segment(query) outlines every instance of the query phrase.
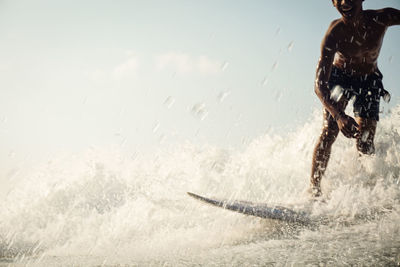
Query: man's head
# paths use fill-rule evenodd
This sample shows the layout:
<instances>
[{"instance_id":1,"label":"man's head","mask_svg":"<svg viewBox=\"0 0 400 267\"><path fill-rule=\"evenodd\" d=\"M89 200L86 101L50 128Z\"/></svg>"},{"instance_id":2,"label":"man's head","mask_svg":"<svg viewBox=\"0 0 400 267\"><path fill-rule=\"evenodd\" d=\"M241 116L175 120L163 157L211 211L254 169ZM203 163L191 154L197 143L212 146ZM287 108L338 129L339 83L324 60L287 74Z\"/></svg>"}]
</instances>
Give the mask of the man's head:
<instances>
[{"instance_id":1,"label":"man's head","mask_svg":"<svg viewBox=\"0 0 400 267\"><path fill-rule=\"evenodd\" d=\"M362 2L365 0L332 0L333 4L345 20L346 19L351 20L357 17L362 11Z\"/></svg>"}]
</instances>

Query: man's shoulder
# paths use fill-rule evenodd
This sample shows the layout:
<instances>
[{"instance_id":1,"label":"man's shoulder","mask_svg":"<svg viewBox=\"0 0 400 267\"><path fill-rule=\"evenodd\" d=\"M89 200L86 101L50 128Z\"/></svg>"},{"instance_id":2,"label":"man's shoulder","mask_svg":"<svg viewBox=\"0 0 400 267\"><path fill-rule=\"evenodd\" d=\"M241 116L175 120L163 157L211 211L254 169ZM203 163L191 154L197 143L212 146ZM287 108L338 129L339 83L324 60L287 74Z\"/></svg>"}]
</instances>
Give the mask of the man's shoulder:
<instances>
[{"instance_id":1,"label":"man's shoulder","mask_svg":"<svg viewBox=\"0 0 400 267\"><path fill-rule=\"evenodd\" d=\"M336 19L331 22L329 28L335 28L343 24L343 20L340 18L338 19Z\"/></svg>"},{"instance_id":2,"label":"man's shoulder","mask_svg":"<svg viewBox=\"0 0 400 267\"><path fill-rule=\"evenodd\" d=\"M342 31L343 20L341 19L336 19L331 22L322 41L322 47L329 47L329 49L323 51L327 51L331 52L335 50L334 49L335 45L342 34L343 29Z\"/></svg>"},{"instance_id":3,"label":"man's shoulder","mask_svg":"<svg viewBox=\"0 0 400 267\"><path fill-rule=\"evenodd\" d=\"M379 25L383 26L400 25L400 11L396 9L388 7L386 8L374 10L366 10L364 11L365 17Z\"/></svg>"},{"instance_id":4,"label":"man's shoulder","mask_svg":"<svg viewBox=\"0 0 400 267\"><path fill-rule=\"evenodd\" d=\"M370 18L375 18L373 17L381 15L387 13L388 13L396 9L390 8L384 8L380 9L372 9L364 10L364 15Z\"/></svg>"},{"instance_id":5,"label":"man's shoulder","mask_svg":"<svg viewBox=\"0 0 400 267\"><path fill-rule=\"evenodd\" d=\"M380 12L382 12L383 9L365 9L367 10L363 10L363 14L368 16L372 16Z\"/></svg>"},{"instance_id":6,"label":"man's shoulder","mask_svg":"<svg viewBox=\"0 0 400 267\"><path fill-rule=\"evenodd\" d=\"M326 34L326 36L334 35L339 32L343 28L344 24L343 20L341 19L336 19L331 22Z\"/></svg>"},{"instance_id":7,"label":"man's shoulder","mask_svg":"<svg viewBox=\"0 0 400 267\"><path fill-rule=\"evenodd\" d=\"M369 9L368 10L364 10L363 12L364 16L364 18L366 18L370 20L376 20L377 18L378 17L386 12L385 9L379 9L375 10Z\"/></svg>"}]
</instances>

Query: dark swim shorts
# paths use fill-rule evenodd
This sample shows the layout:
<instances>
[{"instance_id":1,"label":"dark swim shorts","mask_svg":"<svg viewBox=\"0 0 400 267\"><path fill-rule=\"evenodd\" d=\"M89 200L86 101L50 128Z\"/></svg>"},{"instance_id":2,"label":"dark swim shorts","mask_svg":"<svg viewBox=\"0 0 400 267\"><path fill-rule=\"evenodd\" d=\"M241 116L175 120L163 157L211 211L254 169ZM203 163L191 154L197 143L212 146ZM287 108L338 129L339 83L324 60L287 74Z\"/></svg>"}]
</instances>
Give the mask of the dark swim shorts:
<instances>
[{"instance_id":1,"label":"dark swim shorts","mask_svg":"<svg viewBox=\"0 0 400 267\"><path fill-rule=\"evenodd\" d=\"M351 75L340 69L333 66L332 69L330 79L328 83L331 91L337 86L343 87L343 95L347 100L354 99L353 108L354 115L357 117L373 119L377 121L379 120L379 111L380 97L382 97L388 92L384 89L382 81L383 75L379 70L369 75L357 76Z\"/></svg>"}]
</instances>

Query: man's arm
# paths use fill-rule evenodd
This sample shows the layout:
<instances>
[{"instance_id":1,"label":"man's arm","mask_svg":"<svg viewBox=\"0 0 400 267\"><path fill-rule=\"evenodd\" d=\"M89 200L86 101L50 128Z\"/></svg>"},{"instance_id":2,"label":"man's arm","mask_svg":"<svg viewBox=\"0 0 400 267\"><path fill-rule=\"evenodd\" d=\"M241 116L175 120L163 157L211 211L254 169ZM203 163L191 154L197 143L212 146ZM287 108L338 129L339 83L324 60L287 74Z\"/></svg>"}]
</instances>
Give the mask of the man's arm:
<instances>
[{"instance_id":1,"label":"man's arm","mask_svg":"<svg viewBox=\"0 0 400 267\"><path fill-rule=\"evenodd\" d=\"M322 42L321 47L321 55L317 67L315 85L315 92L321 101L324 107L332 116L337 122L338 126L340 130L345 136L349 138L356 137L358 133L358 125L353 118L345 114L343 110L339 106L337 102L331 98L330 90L328 82L331 74L332 66L337 49L336 48L336 43L335 38L332 33L332 28L335 24L333 22Z\"/></svg>"},{"instance_id":2,"label":"man's arm","mask_svg":"<svg viewBox=\"0 0 400 267\"><path fill-rule=\"evenodd\" d=\"M321 46L321 55L319 59L316 72L315 87L315 92L319 98L323 105L334 118L338 119L340 115L340 110L336 107L335 102L331 100L329 87L328 83L330 76L333 62L336 51L336 44L332 40L330 31L329 29L323 40Z\"/></svg>"},{"instance_id":3,"label":"man's arm","mask_svg":"<svg viewBox=\"0 0 400 267\"><path fill-rule=\"evenodd\" d=\"M385 25L386 26L400 25L400 10L399 10L392 8L385 8L377 11L378 14L377 21Z\"/></svg>"}]
</instances>

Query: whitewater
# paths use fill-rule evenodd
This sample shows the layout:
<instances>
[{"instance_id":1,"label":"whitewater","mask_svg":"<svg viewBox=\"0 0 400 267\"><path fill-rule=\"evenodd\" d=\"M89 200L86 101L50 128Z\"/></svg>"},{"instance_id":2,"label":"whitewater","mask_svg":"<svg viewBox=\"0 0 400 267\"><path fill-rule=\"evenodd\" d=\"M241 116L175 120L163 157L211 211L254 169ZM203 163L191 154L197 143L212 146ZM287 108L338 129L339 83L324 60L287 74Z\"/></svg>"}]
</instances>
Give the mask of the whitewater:
<instances>
[{"instance_id":1,"label":"whitewater","mask_svg":"<svg viewBox=\"0 0 400 267\"><path fill-rule=\"evenodd\" d=\"M170 146L150 154L135 153L127 154L115 149L90 149L84 153L54 158L36 166L28 173L21 174L17 181L0 199L0 266L353 266L399 266L400 258L400 105L385 114L378 125L375 142L376 155L359 157L353 141L340 136L333 147L331 160L322 183L324 199L317 202L310 200L308 192L312 152L322 125L322 112L316 110L307 123L287 133L279 134L272 131L253 140L242 149L223 149L216 146L187 143ZM274 203L307 213L319 220L311 226L294 224L246 216L206 205L187 196L188 191L211 197L244 200L265 203Z\"/></svg>"}]
</instances>

